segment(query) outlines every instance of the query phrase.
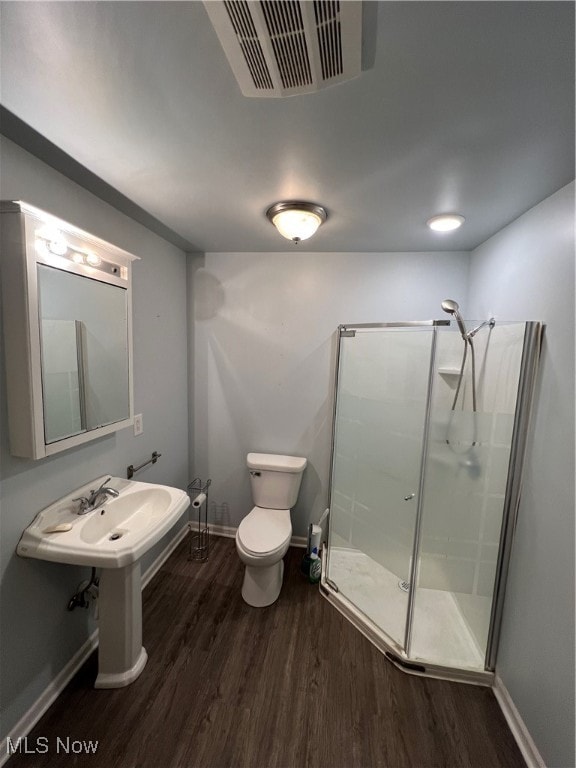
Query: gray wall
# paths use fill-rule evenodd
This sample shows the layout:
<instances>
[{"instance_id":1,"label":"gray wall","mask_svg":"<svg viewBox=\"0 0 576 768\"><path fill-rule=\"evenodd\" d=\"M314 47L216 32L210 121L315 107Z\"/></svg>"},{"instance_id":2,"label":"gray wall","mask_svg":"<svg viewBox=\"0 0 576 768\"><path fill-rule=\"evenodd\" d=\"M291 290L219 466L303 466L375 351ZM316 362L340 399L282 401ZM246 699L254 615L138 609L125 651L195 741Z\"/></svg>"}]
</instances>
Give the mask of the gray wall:
<instances>
[{"instance_id":1,"label":"gray wall","mask_svg":"<svg viewBox=\"0 0 576 768\"><path fill-rule=\"evenodd\" d=\"M574 766L575 693L574 666L574 609L575 603L574 538L574 415L575 397L574 342L575 321L574 304L574 184L569 185L535 207L473 252L471 262L469 302L472 313L479 317L543 320L546 324L539 383L524 478L524 484L508 584L497 670L548 766Z\"/></svg>"},{"instance_id":2,"label":"gray wall","mask_svg":"<svg viewBox=\"0 0 576 768\"><path fill-rule=\"evenodd\" d=\"M93 196L8 141L2 141L3 198L20 198L50 211L143 257L134 267L135 410L144 414L144 435L135 438L129 429L39 462L10 458L5 430L0 438L2 573L0 604L2 627L2 735L7 733L86 640L95 625L84 611L66 612L66 602L88 570L17 558L13 552L22 530L42 507L106 471L123 477L128 464L146 459L154 449L164 454L159 463L143 472L140 479L185 487L188 477L188 446L195 455L194 474L212 478L212 520L235 527L252 506L244 456L249 450L301 454L310 460L293 520L295 534L304 535L307 523L318 518L327 502L335 332L338 323L436 318L443 298L468 299L466 316L545 320L547 327L539 391L507 598L498 670L546 761L551 766L574 765L574 274L573 185L552 196L474 252L469 272L468 253L311 254L296 249L282 254L215 253L189 258L188 271L183 253ZM2 396L0 415L6 424L6 403ZM167 538L144 561L149 564ZM187 389L187 366L194 375ZM188 422L188 400L194 407Z\"/></svg>"},{"instance_id":3,"label":"gray wall","mask_svg":"<svg viewBox=\"0 0 576 768\"><path fill-rule=\"evenodd\" d=\"M195 396L194 423L195 474L214 479L211 491L212 521L236 527L253 506L245 460L249 451L301 455L309 459L297 505L292 515L294 535L305 535L308 523L319 518L327 503L332 418L335 333L338 324L436 318L443 314L439 305L446 296L462 300L467 293L468 253L309 253L295 249L285 253L209 253L194 262Z\"/></svg>"},{"instance_id":4,"label":"gray wall","mask_svg":"<svg viewBox=\"0 0 576 768\"><path fill-rule=\"evenodd\" d=\"M105 473L125 477L127 465L145 460L155 449L163 454L157 465L142 471L136 478L185 488L188 478L187 321L186 260L182 252L73 183L9 141L2 140L2 199L23 199L142 257L133 268L135 412L144 414L144 433L136 438L130 428L44 460L34 461L10 457L5 426L0 437L1 480L1 575L0 614L2 628L1 667L2 723L0 736L5 736L86 640L95 627L87 612L79 608L71 614L65 608L78 583L89 574L89 569L22 559L14 551L22 531L42 508L81 485ZM142 561L144 570L170 538L170 534ZM7 424L3 369L0 409L3 426Z\"/></svg>"}]
</instances>

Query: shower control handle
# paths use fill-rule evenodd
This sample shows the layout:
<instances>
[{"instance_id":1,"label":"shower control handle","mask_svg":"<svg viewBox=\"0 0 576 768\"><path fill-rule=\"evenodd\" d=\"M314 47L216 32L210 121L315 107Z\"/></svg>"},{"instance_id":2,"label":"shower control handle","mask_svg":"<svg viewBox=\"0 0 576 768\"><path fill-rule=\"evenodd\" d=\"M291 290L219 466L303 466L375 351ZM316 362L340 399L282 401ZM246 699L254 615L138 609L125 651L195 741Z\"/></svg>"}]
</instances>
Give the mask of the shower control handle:
<instances>
[{"instance_id":1,"label":"shower control handle","mask_svg":"<svg viewBox=\"0 0 576 768\"><path fill-rule=\"evenodd\" d=\"M404 497L404 500L407 501L408 501L414 498L415 497L415 493L412 493Z\"/></svg>"}]
</instances>

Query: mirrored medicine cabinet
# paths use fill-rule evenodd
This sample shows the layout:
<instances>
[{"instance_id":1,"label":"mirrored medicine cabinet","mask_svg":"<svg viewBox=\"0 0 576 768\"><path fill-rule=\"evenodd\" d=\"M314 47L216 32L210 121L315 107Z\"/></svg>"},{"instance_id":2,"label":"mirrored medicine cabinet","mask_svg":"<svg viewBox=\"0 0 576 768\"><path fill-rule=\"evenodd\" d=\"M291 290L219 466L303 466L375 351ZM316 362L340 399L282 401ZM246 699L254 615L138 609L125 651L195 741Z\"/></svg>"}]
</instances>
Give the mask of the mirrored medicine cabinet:
<instances>
[{"instance_id":1,"label":"mirrored medicine cabinet","mask_svg":"<svg viewBox=\"0 0 576 768\"><path fill-rule=\"evenodd\" d=\"M22 201L1 201L0 206L0 254L9 439L11 455L39 459L79 445L133 424L131 265L138 257Z\"/></svg>"}]
</instances>

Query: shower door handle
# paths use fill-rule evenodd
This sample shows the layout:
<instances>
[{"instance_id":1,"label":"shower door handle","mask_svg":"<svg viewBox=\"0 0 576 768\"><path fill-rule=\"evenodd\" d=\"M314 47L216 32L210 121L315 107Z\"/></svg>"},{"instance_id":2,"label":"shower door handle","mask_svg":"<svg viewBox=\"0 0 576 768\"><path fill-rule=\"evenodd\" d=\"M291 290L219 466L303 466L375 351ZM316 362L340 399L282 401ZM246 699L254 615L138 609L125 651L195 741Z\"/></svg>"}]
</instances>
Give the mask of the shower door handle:
<instances>
[{"instance_id":1,"label":"shower door handle","mask_svg":"<svg viewBox=\"0 0 576 768\"><path fill-rule=\"evenodd\" d=\"M415 493L411 493L411 494L405 496L404 499L406 501L412 500L415 496L416 495Z\"/></svg>"}]
</instances>

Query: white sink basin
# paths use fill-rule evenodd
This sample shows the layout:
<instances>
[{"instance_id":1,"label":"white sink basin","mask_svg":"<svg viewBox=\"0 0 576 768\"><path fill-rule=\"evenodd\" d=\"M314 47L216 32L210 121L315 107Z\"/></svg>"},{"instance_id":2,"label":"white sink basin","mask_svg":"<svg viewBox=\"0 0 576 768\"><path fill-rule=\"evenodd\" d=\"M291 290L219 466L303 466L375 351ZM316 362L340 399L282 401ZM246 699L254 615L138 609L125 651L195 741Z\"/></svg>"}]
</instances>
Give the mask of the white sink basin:
<instances>
[{"instance_id":1,"label":"white sink basin","mask_svg":"<svg viewBox=\"0 0 576 768\"><path fill-rule=\"evenodd\" d=\"M86 565L101 569L99 584L99 671L95 683L96 688L116 688L128 685L138 678L146 665L147 654L142 644L141 568L139 558L168 532L189 505L187 492L170 487L104 476L76 490L40 512L21 537L16 551L21 556L69 564ZM80 504L73 499L89 496L91 491L99 488L104 483L119 492L117 497L108 497L91 511L83 515L77 515Z\"/></svg>"},{"instance_id":2,"label":"white sink basin","mask_svg":"<svg viewBox=\"0 0 576 768\"><path fill-rule=\"evenodd\" d=\"M69 564L87 565L99 568L121 568L137 560L171 528L189 505L189 498L186 492L175 488L112 477L106 484L120 493L117 498L109 497L92 511L80 516L77 512L79 504L72 499L88 495L90 490L98 488L109 476L104 476L87 484L40 512L23 534L17 548L18 555ZM61 531L48 532L58 526Z\"/></svg>"}]
</instances>

